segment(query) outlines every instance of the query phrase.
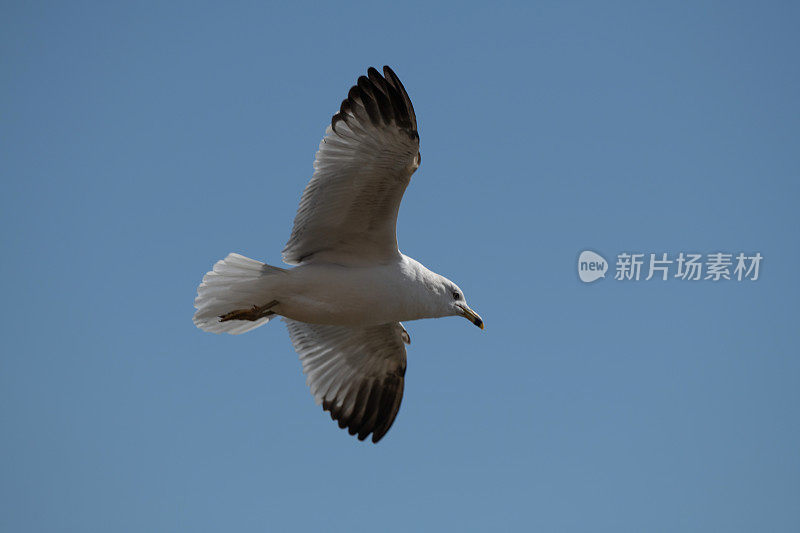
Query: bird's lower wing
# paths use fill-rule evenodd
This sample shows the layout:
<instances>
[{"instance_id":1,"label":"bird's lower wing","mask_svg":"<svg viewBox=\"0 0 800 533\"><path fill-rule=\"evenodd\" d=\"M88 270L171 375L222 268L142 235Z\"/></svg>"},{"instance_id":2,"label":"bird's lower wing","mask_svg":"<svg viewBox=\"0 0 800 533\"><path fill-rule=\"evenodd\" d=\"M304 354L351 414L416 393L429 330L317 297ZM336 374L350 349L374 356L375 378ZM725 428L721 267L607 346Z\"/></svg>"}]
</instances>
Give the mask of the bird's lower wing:
<instances>
[{"instance_id":1,"label":"bird's lower wing","mask_svg":"<svg viewBox=\"0 0 800 533\"><path fill-rule=\"evenodd\" d=\"M372 442L378 442L390 428L397 414L402 400L406 365L406 353L404 342L408 342L408 335L400 322L367 327L348 327L311 324L285 319L292 343L299 355L308 384L317 403L321 403L342 428L348 428L350 434L363 440L372 432Z\"/></svg>"}]
</instances>

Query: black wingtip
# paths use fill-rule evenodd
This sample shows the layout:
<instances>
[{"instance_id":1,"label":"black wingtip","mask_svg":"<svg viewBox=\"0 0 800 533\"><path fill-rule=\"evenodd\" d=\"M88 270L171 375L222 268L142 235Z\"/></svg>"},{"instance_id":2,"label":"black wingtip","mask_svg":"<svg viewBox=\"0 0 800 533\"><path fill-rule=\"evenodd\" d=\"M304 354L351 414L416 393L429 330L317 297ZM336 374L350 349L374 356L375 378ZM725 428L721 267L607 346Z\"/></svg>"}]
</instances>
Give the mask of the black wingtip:
<instances>
[{"instance_id":1,"label":"black wingtip","mask_svg":"<svg viewBox=\"0 0 800 533\"><path fill-rule=\"evenodd\" d=\"M367 120L374 126L378 126L382 123L388 125L393 124L406 132L410 138L418 140L417 123L412 103L404 87L395 72L386 64L383 68L383 77L375 67L367 68L367 76L360 76L348 93L348 97L342 103L339 111L332 117L331 128L335 133L338 122L343 122L347 124L349 120Z\"/></svg>"},{"instance_id":2,"label":"black wingtip","mask_svg":"<svg viewBox=\"0 0 800 533\"><path fill-rule=\"evenodd\" d=\"M348 393L345 399L340 402L332 400L322 400L323 410L328 411L332 419L337 421L339 428L346 429L349 434L357 437L359 441L364 441L371 434L372 443L377 443L385 436L392 426L398 413L402 399L404 386L405 362L393 372L386 375L382 381L371 386L360 386L355 394L353 410L346 414L345 402L349 402L353 396L353 392Z\"/></svg>"}]
</instances>

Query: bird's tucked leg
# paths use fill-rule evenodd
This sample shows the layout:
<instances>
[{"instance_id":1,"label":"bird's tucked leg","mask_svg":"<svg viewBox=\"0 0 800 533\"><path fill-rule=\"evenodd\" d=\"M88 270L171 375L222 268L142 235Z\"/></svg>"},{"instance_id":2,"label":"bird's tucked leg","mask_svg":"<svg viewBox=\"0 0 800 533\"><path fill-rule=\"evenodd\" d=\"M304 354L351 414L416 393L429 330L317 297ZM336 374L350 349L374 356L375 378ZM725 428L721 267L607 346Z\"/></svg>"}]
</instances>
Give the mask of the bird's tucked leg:
<instances>
[{"instance_id":1,"label":"bird's tucked leg","mask_svg":"<svg viewBox=\"0 0 800 533\"><path fill-rule=\"evenodd\" d=\"M262 306L257 306L255 305L248 309L241 309L232 311L218 317L220 322L224 322L232 320L237 320L256 321L262 318L276 314L270 309L279 303L276 299Z\"/></svg>"}]
</instances>

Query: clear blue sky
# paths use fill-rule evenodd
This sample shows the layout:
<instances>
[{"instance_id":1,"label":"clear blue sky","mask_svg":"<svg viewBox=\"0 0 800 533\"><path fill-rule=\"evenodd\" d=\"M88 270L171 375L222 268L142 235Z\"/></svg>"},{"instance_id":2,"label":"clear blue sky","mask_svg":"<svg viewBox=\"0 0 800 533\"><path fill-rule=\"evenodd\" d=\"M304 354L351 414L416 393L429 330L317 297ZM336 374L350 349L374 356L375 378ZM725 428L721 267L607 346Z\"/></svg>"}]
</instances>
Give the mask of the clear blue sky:
<instances>
[{"instance_id":1,"label":"clear blue sky","mask_svg":"<svg viewBox=\"0 0 800 533\"><path fill-rule=\"evenodd\" d=\"M488 3L296 4L291 7L261 3L4 3L0 9L0 218L2 287L0 381L0 531L109 532L408 529L535 529L543 531L797 531L800 527L800 384L798 246L800 185L800 9L790 3ZM213 263L232 250L278 265L300 195L311 174L314 155L329 118L360 73L391 64L407 86L419 118L423 162L403 200L398 229L401 250L459 283L488 326L484 332L457 318L407 323L412 338L403 406L393 428L379 445L360 443L339 429L314 403L281 322L238 337L204 334L191 324L196 286ZM613 258L618 252L759 252L765 257L757 282L579 282L575 259L586 248Z\"/></svg>"}]
</instances>

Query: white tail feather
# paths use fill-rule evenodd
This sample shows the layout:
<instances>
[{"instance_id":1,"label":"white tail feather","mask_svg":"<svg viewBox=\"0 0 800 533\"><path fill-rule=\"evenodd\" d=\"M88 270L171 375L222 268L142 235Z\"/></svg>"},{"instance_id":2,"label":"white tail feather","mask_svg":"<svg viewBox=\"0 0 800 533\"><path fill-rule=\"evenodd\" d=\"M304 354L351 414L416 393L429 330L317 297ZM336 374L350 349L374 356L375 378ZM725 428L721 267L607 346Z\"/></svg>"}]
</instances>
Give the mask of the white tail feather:
<instances>
[{"instance_id":1,"label":"white tail feather","mask_svg":"<svg viewBox=\"0 0 800 533\"><path fill-rule=\"evenodd\" d=\"M246 309L256 305L260 306L270 301L270 294L274 279L269 279L288 271L280 268L271 266L232 252L224 260L218 261L210 272L206 273L198 289L198 294L194 303L197 310L193 318L194 324L199 328L207 332L220 333L241 334L267 323L275 315L254 321L232 320L224 322L219 321L220 316L237 309Z\"/></svg>"}]
</instances>

